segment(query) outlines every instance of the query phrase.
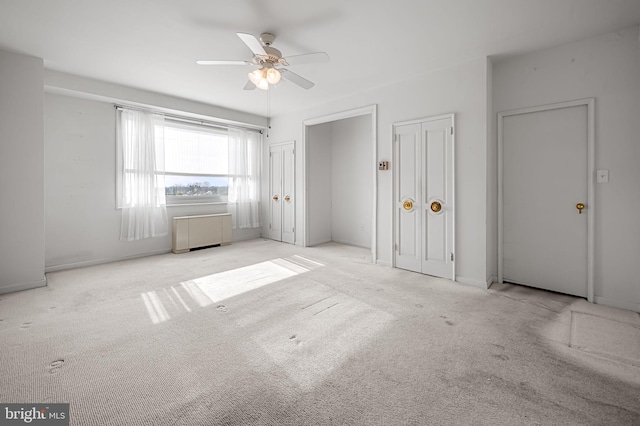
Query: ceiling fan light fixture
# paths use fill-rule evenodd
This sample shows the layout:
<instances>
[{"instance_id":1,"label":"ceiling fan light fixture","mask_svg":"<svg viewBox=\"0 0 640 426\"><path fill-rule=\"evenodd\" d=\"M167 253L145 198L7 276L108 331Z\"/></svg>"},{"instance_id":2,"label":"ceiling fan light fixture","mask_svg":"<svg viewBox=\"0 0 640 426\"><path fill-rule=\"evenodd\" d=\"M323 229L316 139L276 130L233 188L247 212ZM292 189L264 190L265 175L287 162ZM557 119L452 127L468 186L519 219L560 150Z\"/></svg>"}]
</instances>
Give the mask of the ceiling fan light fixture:
<instances>
[{"instance_id":1,"label":"ceiling fan light fixture","mask_svg":"<svg viewBox=\"0 0 640 426\"><path fill-rule=\"evenodd\" d=\"M261 80L265 79L266 75L265 77L264 69L260 68L262 69L257 69L253 71L248 73L248 76L251 82L258 86Z\"/></svg>"},{"instance_id":2,"label":"ceiling fan light fixture","mask_svg":"<svg viewBox=\"0 0 640 426\"><path fill-rule=\"evenodd\" d=\"M265 65L262 69L257 69L249 73L248 74L250 81L258 88L264 90L268 90L269 84L276 84L280 81L281 77L280 72L272 66Z\"/></svg>"},{"instance_id":3,"label":"ceiling fan light fixture","mask_svg":"<svg viewBox=\"0 0 640 426\"><path fill-rule=\"evenodd\" d=\"M269 84L266 79L261 79L257 85L255 86L258 88L264 90L268 90L269 88Z\"/></svg>"},{"instance_id":4,"label":"ceiling fan light fixture","mask_svg":"<svg viewBox=\"0 0 640 426\"><path fill-rule=\"evenodd\" d=\"M272 67L268 67L266 70L266 80L271 84L276 84L280 81L281 77L280 73L277 69Z\"/></svg>"}]
</instances>

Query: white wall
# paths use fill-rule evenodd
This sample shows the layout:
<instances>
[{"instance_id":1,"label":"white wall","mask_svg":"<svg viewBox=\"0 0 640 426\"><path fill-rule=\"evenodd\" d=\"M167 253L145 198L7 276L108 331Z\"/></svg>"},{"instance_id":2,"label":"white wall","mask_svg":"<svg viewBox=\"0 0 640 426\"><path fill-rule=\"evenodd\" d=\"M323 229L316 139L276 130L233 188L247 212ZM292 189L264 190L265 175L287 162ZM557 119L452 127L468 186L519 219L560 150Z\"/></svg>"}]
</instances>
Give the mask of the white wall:
<instances>
[{"instance_id":1,"label":"white wall","mask_svg":"<svg viewBox=\"0 0 640 426\"><path fill-rule=\"evenodd\" d=\"M331 240L337 242L371 249L373 195L372 167L375 163L371 143L371 115L366 115L330 122L331 128L331 203L332 207L331 216Z\"/></svg>"},{"instance_id":2,"label":"white wall","mask_svg":"<svg viewBox=\"0 0 640 426\"><path fill-rule=\"evenodd\" d=\"M456 137L457 261L457 280L475 285L486 286L487 267L486 258L486 195L487 107L487 58L480 58L475 60L361 93L355 96L307 110L272 118L272 140L304 140L302 121L368 105L378 104L377 143L378 160L392 160L392 123L448 113L456 113ZM393 225L392 220L392 164L389 171L378 171L377 240L378 262L391 265L392 260ZM296 229L304 229L303 204L298 204ZM304 154L297 157L297 182L302 183ZM302 199L302 185L298 184L298 200ZM271 100L277 103L277 95Z\"/></svg>"},{"instance_id":3,"label":"white wall","mask_svg":"<svg viewBox=\"0 0 640 426\"><path fill-rule=\"evenodd\" d=\"M596 169L609 169L610 183L595 185L595 263L594 286L596 302L633 310L640 311L640 275L638 265L640 257L640 168L640 50L638 26L616 32L496 62L493 71L494 112L592 97L596 99L595 117Z\"/></svg>"},{"instance_id":4,"label":"white wall","mask_svg":"<svg viewBox=\"0 0 640 426\"><path fill-rule=\"evenodd\" d=\"M0 198L2 202L0 209L0 293L22 290L46 285L44 274L45 257L44 252L44 188L43 165L44 152L43 133L43 60L0 50Z\"/></svg>"},{"instance_id":5,"label":"white wall","mask_svg":"<svg viewBox=\"0 0 640 426\"><path fill-rule=\"evenodd\" d=\"M308 154L307 171L308 220L309 225L307 245L311 246L328 242L332 240L332 223L331 219L332 203L332 178L331 165L332 159L331 124L327 123L308 127ZM303 232L304 228L299 225L299 219L295 228ZM299 194L301 184L296 184L296 190ZM297 200L303 200L298 194ZM295 205L300 210L300 204ZM297 235L297 241L302 241ZM297 179L301 174L297 172Z\"/></svg>"},{"instance_id":6,"label":"white wall","mask_svg":"<svg viewBox=\"0 0 640 426\"><path fill-rule=\"evenodd\" d=\"M86 92L55 90L59 93L71 93L90 98L86 99L51 93L45 95L45 163L38 169L45 172L46 222L46 245L42 243L41 250L46 246L46 270L50 271L170 251L171 245L171 236L131 242L119 241L121 211L115 208L116 157L115 138L115 108L104 97L95 95L91 85L85 85ZM130 100L142 99L160 104L164 108L180 108L189 112L208 113L206 106L186 101L145 92L143 97L136 89L126 90L120 86L96 82L96 88L114 87L113 92ZM226 204L168 207L169 217L187 215L226 212ZM233 240L237 240L259 237L262 229L234 229ZM86 84L87 79L78 79Z\"/></svg>"},{"instance_id":7,"label":"white wall","mask_svg":"<svg viewBox=\"0 0 640 426\"><path fill-rule=\"evenodd\" d=\"M46 92L107 102L115 102L152 108L167 113L188 114L192 116L208 119L214 118L220 122L249 124L264 128L266 127L266 118L240 111L232 110L217 106L135 88L93 79L45 69L44 82Z\"/></svg>"},{"instance_id":8,"label":"white wall","mask_svg":"<svg viewBox=\"0 0 640 426\"><path fill-rule=\"evenodd\" d=\"M493 65L490 59L487 62L487 96L486 100L487 124L487 151L486 155L487 167L487 225L486 236L487 240L486 257L486 280L489 285L497 281L498 275L498 163L498 149L496 129L496 115L493 110Z\"/></svg>"}]
</instances>

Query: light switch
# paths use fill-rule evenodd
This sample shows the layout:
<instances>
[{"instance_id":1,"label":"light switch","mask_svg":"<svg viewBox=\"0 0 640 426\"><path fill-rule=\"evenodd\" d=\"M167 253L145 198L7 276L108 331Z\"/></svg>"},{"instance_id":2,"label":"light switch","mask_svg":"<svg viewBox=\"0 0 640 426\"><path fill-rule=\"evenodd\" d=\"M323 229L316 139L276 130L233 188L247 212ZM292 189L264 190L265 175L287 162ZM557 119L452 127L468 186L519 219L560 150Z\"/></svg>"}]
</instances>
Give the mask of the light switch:
<instances>
[{"instance_id":1,"label":"light switch","mask_svg":"<svg viewBox=\"0 0 640 426\"><path fill-rule=\"evenodd\" d=\"M596 178L597 183L608 183L609 179L609 171L607 170L597 170L596 172L597 180Z\"/></svg>"}]
</instances>

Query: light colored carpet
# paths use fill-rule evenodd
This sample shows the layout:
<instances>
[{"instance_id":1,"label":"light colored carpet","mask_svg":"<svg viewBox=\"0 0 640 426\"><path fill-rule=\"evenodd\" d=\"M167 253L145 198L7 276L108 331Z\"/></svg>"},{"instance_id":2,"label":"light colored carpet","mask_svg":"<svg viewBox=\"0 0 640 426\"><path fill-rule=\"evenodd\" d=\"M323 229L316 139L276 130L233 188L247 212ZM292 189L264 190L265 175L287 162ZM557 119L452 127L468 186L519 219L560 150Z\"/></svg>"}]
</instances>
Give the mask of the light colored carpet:
<instances>
[{"instance_id":1,"label":"light colored carpet","mask_svg":"<svg viewBox=\"0 0 640 426\"><path fill-rule=\"evenodd\" d=\"M519 424L640 425L640 373L638 347L639 314L593 305L572 297L511 285L494 285L489 291L370 263L368 250L335 244L306 249L265 240L250 241L178 255L169 254L48 274L49 287L0 296L0 402L70 402L72 425L417 425L440 424L511 425Z\"/></svg>"}]
</instances>

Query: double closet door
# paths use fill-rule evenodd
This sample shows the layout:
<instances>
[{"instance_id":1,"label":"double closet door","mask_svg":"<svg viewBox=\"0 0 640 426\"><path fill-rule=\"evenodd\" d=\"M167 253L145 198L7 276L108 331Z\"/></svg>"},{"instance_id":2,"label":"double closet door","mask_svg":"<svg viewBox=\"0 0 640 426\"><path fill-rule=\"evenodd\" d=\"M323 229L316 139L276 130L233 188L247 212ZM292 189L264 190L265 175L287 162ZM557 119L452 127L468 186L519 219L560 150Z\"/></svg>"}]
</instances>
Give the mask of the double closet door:
<instances>
[{"instance_id":1,"label":"double closet door","mask_svg":"<svg viewBox=\"0 0 640 426\"><path fill-rule=\"evenodd\" d=\"M294 183L295 175L295 146L293 141L288 143L270 145L269 150L269 188L270 192L269 215L269 238L278 241L295 244L295 187Z\"/></svg>"},{"instance_id":2,"label":"double closet door","mask_svg":"<svg viewBox=\"0 0 640 426\"><path fill-rule=\"evenodd\" d=\"M396 267L435 276L451 279L455 279L454 258L454 178L453 116L449 115L417 122L403 123L394 126L394 179L395 183L394 194L395 231L394 240L394 259Z\"/></svg>"}]
</instances>

